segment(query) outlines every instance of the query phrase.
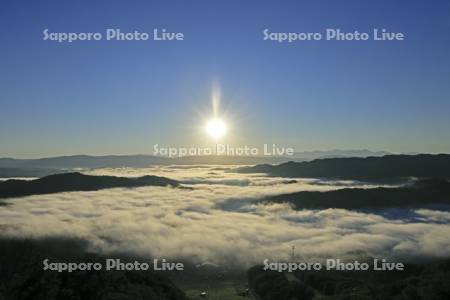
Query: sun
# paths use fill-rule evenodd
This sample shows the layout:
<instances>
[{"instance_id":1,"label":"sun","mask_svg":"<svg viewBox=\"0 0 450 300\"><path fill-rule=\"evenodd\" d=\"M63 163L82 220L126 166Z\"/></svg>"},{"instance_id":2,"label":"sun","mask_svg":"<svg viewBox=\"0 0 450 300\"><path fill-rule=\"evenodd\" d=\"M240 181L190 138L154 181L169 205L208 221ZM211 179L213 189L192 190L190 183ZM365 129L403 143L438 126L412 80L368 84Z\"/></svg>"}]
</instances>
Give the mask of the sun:
<instances>
[{"instance_id":1,"label":"sun","mask_svg":"<svg viewBox=\"0 0 450 300\"><path fill-rule=\"evenodd\" d=\"M218 139L224 136L227 132L227 128L226 123L219 119L213 119L207 122L205 130L206 130L207 134L216 139Z\"/></svg>"}]
</instances>

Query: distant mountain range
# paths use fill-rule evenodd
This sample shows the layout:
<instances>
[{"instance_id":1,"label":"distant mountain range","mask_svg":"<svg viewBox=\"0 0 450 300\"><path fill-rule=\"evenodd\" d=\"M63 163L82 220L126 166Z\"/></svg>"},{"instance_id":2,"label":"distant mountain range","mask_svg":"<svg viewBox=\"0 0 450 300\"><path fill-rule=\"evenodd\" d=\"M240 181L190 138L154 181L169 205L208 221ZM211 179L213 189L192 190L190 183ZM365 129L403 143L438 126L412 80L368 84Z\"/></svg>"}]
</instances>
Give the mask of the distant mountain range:
<instances>
[{"instance_id":1,"label":"distant mountain range","mask_svg":"<svg viewBox=\"0 0 450 300\"><path fill-rule=\"evenodd\" d=\"M330 151L319 151L297 152L292 156L287 157L265 156L189 156L177 158L172 158L148 155L118 155L98 156L82 155L66 156L32 159L0 158L0 177L39 177L59 173L74 171L78 169L107 168L124 167L147 167L153 165L190 165L205 164L228 165L244 165L269 164L277 164L292 161L298 162L327 157L354 157L381 156L388 153L381 151L376 152L367 150L332 150Z\"/></svg>"},{"instance_id":2,"label":"distant mountain range","mask_svg":"<svg viewBox=\"0 0 450 300\"><path fill-rule=\"evenodd\" d=\"M0 158L0 178L27 177L39 177L53 174L77 171L81 169L110 168L129 167L140 168L155 165L189 165L206 164L229 165L251 165L265 163L281 163L289 160L286 158L280 157L276 158L266 157L247 157L225 156L195 156L176 158L160 157L148 155L122 155L100 156L77 155L73 156L67 156L33 159Z\"/></svg>"},{"instance_id":3,"label":"distant mountain range","mask_svg":"<svg viewBox=\"0 0 450 300\"><path fill-rule=\"evenodd\" d=\"M322 158L331 158L352 157L376 157L388 155L393 154L385 151L373 151L365 149L361 150L340 150L336 149L334 150L321 150L311 151L297 152L294 154L294 158L300 158L303 160L310 160Z\"/></svg>"},{"instance_id":4,"label":"distant mountain range","mask_svg":"<svg viewBox=\"0 0 450 300\"><path fill-rule=\"evenodd\" d=\"M49 168L58 169L89 168L116 167L122 167L126 166L131 167L139 167L157 164L166 164L171 160L168 158L146 155L120 155L100 156L78 155L66 156L32 159L0 158L0 167L7 168Z\"/></svg>"},{"instance_id":5,"label":"distant mountain range","mask_svg":"<svg viewBox=\"0 0 450 300\"><path fill-rule=\"evenodd\" d=\"M153 176L145 176L136 178L132 178L109 176L96 176L86 175L79 173L66 173L47 176L36 180L8 180L0 183L0 198L11 198L31 195L48 194L63 192L80 191L92 191L110 188L123 187L160 186L178 186L178 181L163 177Z\"/></svg>"},{"instance_id":6,"label":"distant mountain range","mask_svg":"<svg viewBox=\"0 0 450 300\"><path fill-rule=\"evenodd\" d=\"M423 178L431 178L435 177L450 178L450 154L444 154L432 155L428 154L422 154L418 155L389 155L381 157L353 158L339 158L317 159L312 161L298 162L289 162L278 165L263 164L250 167L237 168L236 172L245 173L266 173L273 176L309 178L324 178L373 181L398 180L412 177Z\"/></svg>"}]
</instances>

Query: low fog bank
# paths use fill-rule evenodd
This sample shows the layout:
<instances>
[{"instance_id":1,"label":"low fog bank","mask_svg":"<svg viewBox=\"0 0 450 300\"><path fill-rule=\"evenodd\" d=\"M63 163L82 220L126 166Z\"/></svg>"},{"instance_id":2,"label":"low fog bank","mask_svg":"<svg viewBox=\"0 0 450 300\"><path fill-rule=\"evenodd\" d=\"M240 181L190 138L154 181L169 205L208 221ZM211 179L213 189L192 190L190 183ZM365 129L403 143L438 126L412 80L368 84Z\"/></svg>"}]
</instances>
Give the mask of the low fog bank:
<instances>
[{"instance_id":1,"label":"low fog bank","mask_svg":"<svg viewBox=\"0 0 450 300\"><path fill-rule=\"evenodd\" d=\"M205 262L240 267L246 267L260 263L265 259L278 260L290 259L292 245L296 245L296 256L302 260L315 260L323 258L342 258L362 255L408 260L442 258L450 254L450 212L439 208L365 211L349 211L344 209L302 210L294 211L289 204L269 204L255 203L255 199L265 196L307 190L326 191L344 187L372 187L349 181L329 182L306 179L287 182L282 178L264 176L260 174L234 174L226 172L227 168L203 167L179 168L171 166L146 169L104 169L87 172L94 175L139 176L149 174L168 177L183 182L188 189L175 189L167 187L143 187L131 189L118 188L91 192L75 192L25 197L5 201L8 205L0 207L0 236L8 237L42 238L60 236L87 241L86 250L103 254L118 253L127 253L138 256L185 260L196 264Z\"/></svg>"}]
</instances>

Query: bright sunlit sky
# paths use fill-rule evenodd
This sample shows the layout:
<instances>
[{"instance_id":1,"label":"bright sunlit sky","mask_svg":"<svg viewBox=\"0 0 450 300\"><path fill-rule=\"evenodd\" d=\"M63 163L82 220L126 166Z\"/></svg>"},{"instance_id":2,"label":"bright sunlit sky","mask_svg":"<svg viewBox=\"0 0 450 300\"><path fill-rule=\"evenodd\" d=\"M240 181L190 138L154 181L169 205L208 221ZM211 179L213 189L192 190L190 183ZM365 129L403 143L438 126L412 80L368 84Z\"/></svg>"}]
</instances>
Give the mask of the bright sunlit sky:
<instances>
[{"instance_id":1,"label":"bright sunlit sky","mask_svg":"<svg viewBox=\"0 0 450 300\"><path fill-rule=\"evenodd\" d=\"M298 151L322 149L367 149L397 152L450 152L450 1L358 1L236 1L185 0L173 1L19 1L7 0L0 3L0 157L37 157L76 154L152 154L154 144L170 146L199 146L210 142L202 129L212 114L211 98L214 86L222 92L219 113L227 123L228 131L222 142L237 145L259 146L264 143L293 147ZM263 41L264 28L274 31L322 32L327 28L371 32L374 27L405 33L407 40L400 42L360 42L306 41L289 44ZM42 31L46 28L53 32L103 32L107 28L119 28L123 31L151 31L156 28L185 33L185 40L176 42L134 41L99 41L64 43L44 41Z\"/></svg>"}]
</instances>

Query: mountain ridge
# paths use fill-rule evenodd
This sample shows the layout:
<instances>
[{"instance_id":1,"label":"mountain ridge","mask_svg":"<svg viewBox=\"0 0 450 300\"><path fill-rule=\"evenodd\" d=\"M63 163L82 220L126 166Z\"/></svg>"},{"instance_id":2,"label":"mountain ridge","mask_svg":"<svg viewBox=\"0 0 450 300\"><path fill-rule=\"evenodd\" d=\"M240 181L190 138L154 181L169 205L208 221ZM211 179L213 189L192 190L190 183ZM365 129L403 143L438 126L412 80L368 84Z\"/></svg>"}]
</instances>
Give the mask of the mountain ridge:
<instances>
[{"instance_id":1,"label":"mountain ridge","mask_svg":"<svg viewBox=\"0 0 450 300\"><path fill-rule=\"evenodd\" d=\"M179 182L168 178L150 175L134 178L110 176L95 176L82 174L77 172L71 173L55 174L32 180L20 180L12 179L0 182L0 198L11 198L34 195L51 194L63 192L84 191L95 191L103 189L126 187L130 188L146 186L170 186L175 187L179 186Z\"/></svg>"},{"instance_id":2,"label":"mountain ridge","mask_svg":"<svg viewBox=\"0 0 450 300\"><path fill-rule=\"evenodd\" d=\"M379 157L353 158L328 158L302 162L295 162L291 161L277 165L263 164L250 167L245 167L234 170L239 173L265 173L271 176L308 178L322 178L369 181L398 180L414 177L425 178L439 177L450 178L450 154L421 154L417 155L390 155Z\"/></svg>"},{"instance_id":3,"label":"mountain ridge","mask_svg":"<svg viewBox=\"0 0 450 300\"><path fill-rule=\"evenodd\" d=\"M398 187L383 187L364 189L366 188L347 188L329 191L303 191L270 196L261 199L257 202L266 203L290 203L296 210L305 209L327 209L331 208L342 209L388 208L393 207L398 207L402 208L409 207L426 207L432 205L450 205L450 182L443 179L428 179L424 180L419 180L409 185Z\"/></svg>"}]
</instances>

